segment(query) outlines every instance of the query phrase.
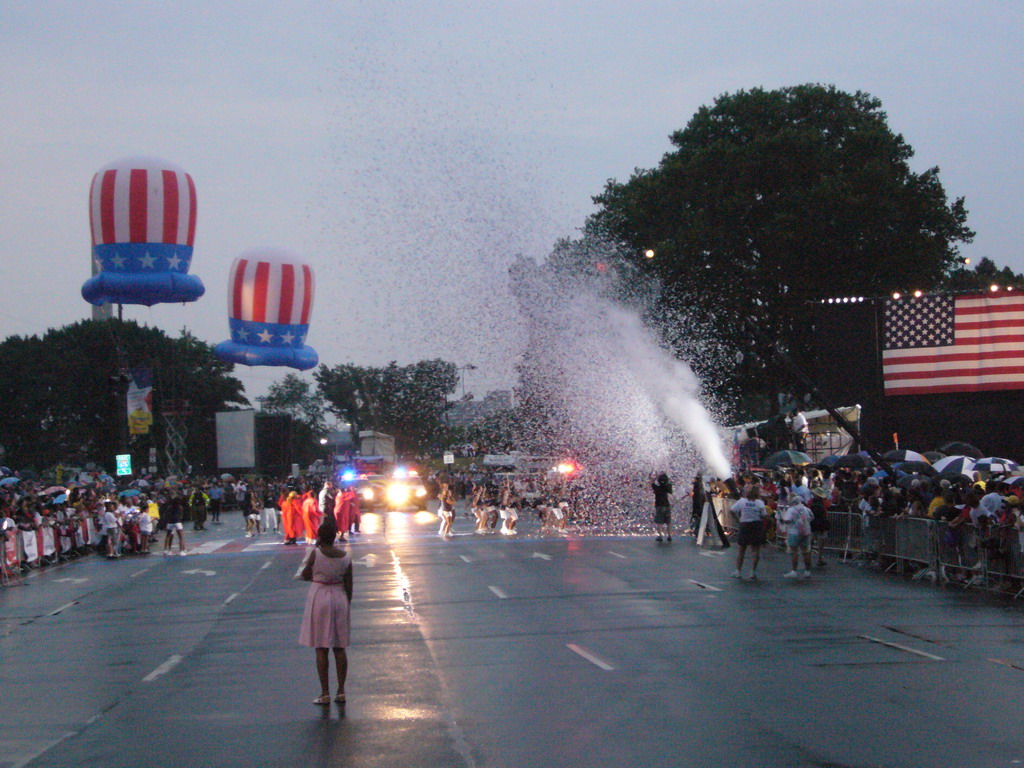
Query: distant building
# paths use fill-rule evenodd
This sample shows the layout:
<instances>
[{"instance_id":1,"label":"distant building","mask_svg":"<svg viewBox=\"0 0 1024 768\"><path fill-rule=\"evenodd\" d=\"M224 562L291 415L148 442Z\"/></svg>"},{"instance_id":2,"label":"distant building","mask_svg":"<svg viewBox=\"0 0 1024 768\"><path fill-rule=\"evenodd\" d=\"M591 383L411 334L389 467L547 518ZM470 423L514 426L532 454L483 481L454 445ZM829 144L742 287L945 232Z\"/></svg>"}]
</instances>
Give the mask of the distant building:
<instances>
[{"instance_id":1,"label":"distant building","mask_svg":"<svg viewBox=\"0 0 1024 768\"><path fill-rule=\"evenodd\" d=\"M452 426L465 427L482 421L495 414L513 407L512 390L491 390L480 400L466 400L457 402L447 411L446 420Z\"/></svg>"}]
</instances>

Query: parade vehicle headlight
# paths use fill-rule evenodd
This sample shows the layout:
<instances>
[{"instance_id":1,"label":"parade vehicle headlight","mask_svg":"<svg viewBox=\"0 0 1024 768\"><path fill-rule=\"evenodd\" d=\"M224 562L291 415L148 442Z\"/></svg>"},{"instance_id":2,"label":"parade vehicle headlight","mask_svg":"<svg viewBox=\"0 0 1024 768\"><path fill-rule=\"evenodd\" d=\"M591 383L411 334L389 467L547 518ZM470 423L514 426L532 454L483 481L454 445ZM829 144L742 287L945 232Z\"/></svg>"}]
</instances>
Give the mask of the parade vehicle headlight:
<instances>
[{"instance_id":1,"label":"parade vehicle headlight","mask_svg":"<svg viewBox=\"0 0 1024 768\"><path fill-rule=\"evenodd\" d=\"M374 491L370 488L364 488L361 493L362 497L365 501L372 501L374 497Z\"/></svg>"},{"instance_id":2,"label":"parade vehicle headlight","mask_svg":"<svg viewBox=\"0 0 1024 768\"><path fill-rule=\"evenodd\" d=\"M404 504L408 501L410 489L405 484L395 483L388 486L387 491L387 498L389 503L396 505Z\"/></svg>"},{"instance_id":3,"label":"parade vehicle headlight","mask_svg":"<svg viewBox=\"0 0 1024 768\"><path fill-rule=\"evenodd\" d=\"M422 498L426 496L428 491L423 487L421 486L416 488L415 494L418 498Z\"/></svg>"}]
</instances>

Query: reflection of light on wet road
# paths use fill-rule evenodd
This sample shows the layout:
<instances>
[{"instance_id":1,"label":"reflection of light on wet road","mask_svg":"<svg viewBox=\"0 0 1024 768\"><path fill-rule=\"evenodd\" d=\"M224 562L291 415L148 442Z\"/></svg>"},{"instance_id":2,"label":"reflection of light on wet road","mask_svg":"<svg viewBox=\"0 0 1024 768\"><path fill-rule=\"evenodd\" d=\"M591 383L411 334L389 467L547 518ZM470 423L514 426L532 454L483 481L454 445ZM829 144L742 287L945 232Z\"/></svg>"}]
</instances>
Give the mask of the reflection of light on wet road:
<instances>
[{"instance_id":1,"label":"reflection of light on wet road","mask_svg":"<svg viewBox=\"0 0 1024 768\"><path fill-rule=\"evenodd\" d=\"M397 554L393 553L393 567L397 582L397 596L402 601L404 608L411 619L417 619L412 599L410 581L401 566L401 562Z\"/></svg>"},{"instance_id":2,"label":"reflection of light on wet road","mask_svg":"<svg viewBox=\"0 0 1024 768\"><path fill-rule=\"evenodd\" d=\"M378 513L362 513L360 523L360 532L368 534L377 534L381 532L382 524L381 515Z\"/></svg>"},{"instance_id":3,"label":"reflection of light on wet road","mask_svg":"<svg viewBox=\"0 0 1024 768\"><path fill-rule=\"evenodd\" d=\"M414 518L415 522L421 524L426 524L435 522L438 518L432 513L424 511L415 512Z\"/></svg>"}]
</instances>

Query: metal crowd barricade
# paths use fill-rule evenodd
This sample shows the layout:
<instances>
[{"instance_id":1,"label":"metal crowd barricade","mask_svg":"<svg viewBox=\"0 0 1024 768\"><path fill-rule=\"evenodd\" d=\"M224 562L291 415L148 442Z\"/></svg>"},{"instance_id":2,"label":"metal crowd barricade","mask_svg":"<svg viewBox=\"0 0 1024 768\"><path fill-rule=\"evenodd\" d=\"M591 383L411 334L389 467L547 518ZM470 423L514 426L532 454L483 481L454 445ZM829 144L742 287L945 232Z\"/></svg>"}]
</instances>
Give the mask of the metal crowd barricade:
<instances>
[{"instance_id":1,"label":"metal crowd barricade","mask_svg":"<svg viewBox=\"0 0 1024 768\"><path fill-rule=\"evenodd\" d=\"M843 561L852 555L861 555L863 551L863 534L861 517L860 513L840 512L833 512L828 512L829 530L823 534L819 534L819 543L822 549L841 552Z\"/></svg>"},{"instance_id":2,"label":"metal crowd barricade","mask_svg":"<svg viewBox=\"0 0 1024 768\"><path fill-rule=\"evenodd\" d=\"M935 521L925 518L908 517L900 519L896 528L896 540L895 559L905 567L909 565L915 568L914 580L925 578L936 579L938 570L938 556L935 544Z\"/></svg>"}]
</instances>

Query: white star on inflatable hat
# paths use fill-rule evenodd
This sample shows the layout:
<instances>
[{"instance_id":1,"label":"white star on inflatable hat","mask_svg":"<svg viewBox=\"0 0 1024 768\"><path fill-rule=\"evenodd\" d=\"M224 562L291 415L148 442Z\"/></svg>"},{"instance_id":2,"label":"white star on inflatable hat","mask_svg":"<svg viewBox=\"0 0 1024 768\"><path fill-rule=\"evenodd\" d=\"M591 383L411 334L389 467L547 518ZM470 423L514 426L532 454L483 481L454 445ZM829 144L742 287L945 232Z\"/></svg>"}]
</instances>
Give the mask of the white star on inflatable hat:
<instances>
[{"instance_id":1,"label":"white star on inflatable hat","mask_svg":"<svg viewBox=\"0 0 1024 768\"><path fill-rule=\"evenodd\" d=\"M139 257L139 261L144 268L154 268L155 257L154 257L147 251L143 257Z\"/></svg>"},{"instance_id":2,"label":"white star on inflatable hat","mask_svg":"<svg viewBox=\"0 0 1024 768\"><path fill-rule=\"evenodd\" d=\"M181 263L182 259L175 254L174 256L168 257L168 267L174 270L178 269L178 265Z\"/></svg>"},{"instance_id":3,"label":"white star on inflatable hat","mask_svg":"<svg viewBox=\"0 0 1024 768\"><path fill-rule=\"evenodd\" d=\"M288 345L292 344L293 340L294 340L295 336L289 332L282 334L282 340Z\"/></svg>"},{"instance_id":4,"label":"white star on inflatable hat","mask_svg":"<svg viewBox=\"0 0 1024 768\"><path fill-rule=\"evenodd\" d=\"M257 335L263 343L269 343L274 336L265 329Z\"/></svg>"}]
</instances>

